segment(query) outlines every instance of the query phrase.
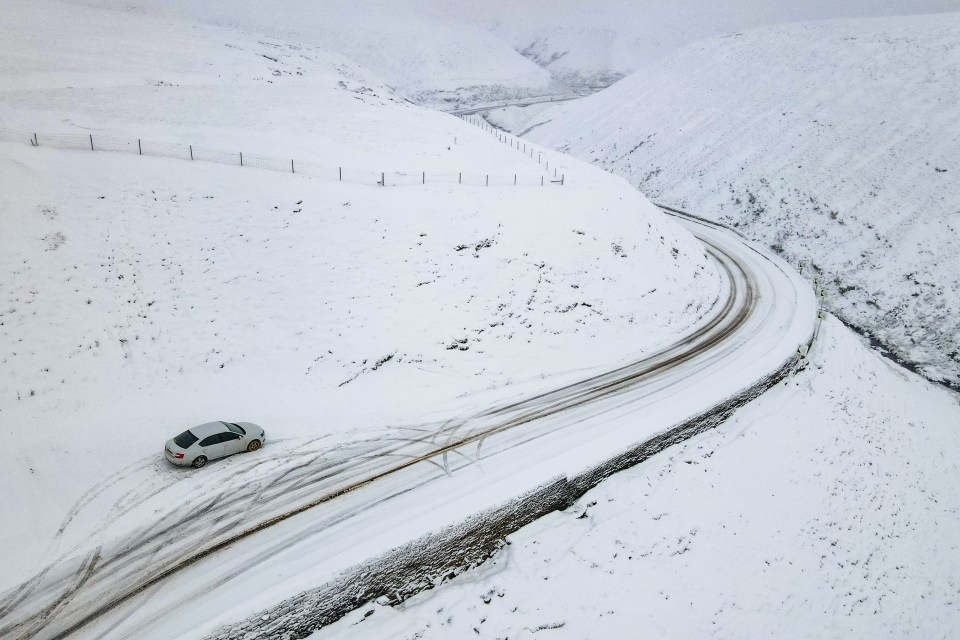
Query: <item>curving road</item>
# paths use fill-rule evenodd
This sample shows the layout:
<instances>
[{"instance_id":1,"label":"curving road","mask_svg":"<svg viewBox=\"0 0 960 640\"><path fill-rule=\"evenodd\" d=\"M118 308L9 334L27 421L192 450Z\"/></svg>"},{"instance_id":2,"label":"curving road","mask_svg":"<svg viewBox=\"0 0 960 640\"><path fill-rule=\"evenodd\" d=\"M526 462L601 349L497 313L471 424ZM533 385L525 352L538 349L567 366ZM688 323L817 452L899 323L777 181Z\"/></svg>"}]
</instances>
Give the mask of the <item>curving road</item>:
<instances>
[{"instance_id":1,"label":"curving road","mask_svg":"<svg viewBox=\"0 0 960 640\"><path fill-rule=\"evenodd\" d=\"M520 100L511 100L505 101L501 104L493 104L450 110L448 113L459 116L464 115L471 115L511 106L522 107L545 103L556 103L576 100L584 97L589 94L583 95L540 96Z\"/></svg>"},{"instance_id":2,"label":"curving road","mask_svg":"<svg viewBox=\"0 0 960 640\"><path fill-rule=\"evenodd\" d=\"M333 443L323 439L289 446L279 442L258 455L236 457L209 476L191 475L190 491L166 511L144 518L136 511L154 494L175 489L185 476L174 472L142 475L144 464L136 464L94 489L85 501L111 486L132 486L113 506L110 521L85 544L61 553L47 568L22 585L0 596L0 638L100 638L145 640L205 637L222 625L238 622L332 579L345 570L407 542L539 487L547 480L593 468L633 445L655 436L752 385L784 364L812 334L817 305L808 283L780 260L757 249L729 229L667 210L700 239L724 276L715 306L693 329L667 348L555 390L511 401L443 423L390 429L362 441ZM123 528L124 517L138 524Z\"/></svg>"}]
</instances>

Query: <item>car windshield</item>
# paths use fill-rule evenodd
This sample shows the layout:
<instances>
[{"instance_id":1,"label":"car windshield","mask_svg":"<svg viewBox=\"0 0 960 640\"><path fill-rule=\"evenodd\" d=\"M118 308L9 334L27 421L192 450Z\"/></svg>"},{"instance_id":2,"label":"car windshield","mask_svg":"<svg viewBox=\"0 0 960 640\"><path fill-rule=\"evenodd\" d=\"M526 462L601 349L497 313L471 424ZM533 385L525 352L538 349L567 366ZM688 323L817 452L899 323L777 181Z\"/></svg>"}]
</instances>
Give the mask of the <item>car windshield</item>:
<instances>
[{"instance_id":1,"label":"car windshield","mask_svg":"<svg viewBox=\"0 0 960 640\"><path fill-rule=\"evenodd\" d=\"M234 423L224 423L230 431L242 435L246 433L244 429L238 425Z\"/></svg>"},{"instance_id":2,"label":"car windshield","mask_svg":"<svg viewBox=\"0 0 960 640\"><path fill-rule=\"evenodd\" d=\"M187 430L177 436L173 439L176 445L184 449L188 448L198 440L198 437L189 430Z\"/></svg>"}]
</instances>

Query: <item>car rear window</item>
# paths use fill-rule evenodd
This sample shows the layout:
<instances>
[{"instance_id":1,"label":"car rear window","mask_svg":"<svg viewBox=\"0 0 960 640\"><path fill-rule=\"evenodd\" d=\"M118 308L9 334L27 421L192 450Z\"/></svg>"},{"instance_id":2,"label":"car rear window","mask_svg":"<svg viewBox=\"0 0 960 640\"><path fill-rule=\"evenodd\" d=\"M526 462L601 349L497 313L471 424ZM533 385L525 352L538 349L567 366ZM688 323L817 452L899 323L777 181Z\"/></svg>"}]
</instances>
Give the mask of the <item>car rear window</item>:
<instances>
[{"instance_id":1,"label":"car rear window","mask_svg":"<svg viewBox=\"0 0 960 640\"><path fill-rule=\"evenodd\" d=\"M198 437L189 430L187 430L177 436L173 439L176 445L184 449L188 448L198 440Z\"/></svg>"},{"instance_id":2,"label":"car rear window","mask_svg":"<svg viewBox=\"0 0 960 640\"><path fill-rule=\"evenodd\" d=\"M238 425L234 423L224 423L230 431L241 435L245 435L246 433L244 429Z\"/></svg>"}]
</instances>

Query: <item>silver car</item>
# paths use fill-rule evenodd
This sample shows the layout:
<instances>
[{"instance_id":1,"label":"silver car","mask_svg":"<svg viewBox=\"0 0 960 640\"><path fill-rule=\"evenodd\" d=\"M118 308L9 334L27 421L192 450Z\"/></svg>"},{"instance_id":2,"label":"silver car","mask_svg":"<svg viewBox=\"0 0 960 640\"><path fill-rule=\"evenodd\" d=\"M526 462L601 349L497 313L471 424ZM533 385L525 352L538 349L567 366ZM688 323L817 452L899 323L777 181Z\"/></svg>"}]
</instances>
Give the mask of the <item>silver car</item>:
<instances>
[{"instance_id":1,"label":"silver car","mask_svg":"<svg viewBox=\"0 0 960 640\"><path fill-rule=\"evenodd\" d=\"M192 428L167 441L164 452L166 459L174 465L183 466L203 467L208 461L245 451L252 452L258 450L265 441L265 431L256 424L245 422L234 423L221 421L206 423Z\"/></svg>"}]
</instances>

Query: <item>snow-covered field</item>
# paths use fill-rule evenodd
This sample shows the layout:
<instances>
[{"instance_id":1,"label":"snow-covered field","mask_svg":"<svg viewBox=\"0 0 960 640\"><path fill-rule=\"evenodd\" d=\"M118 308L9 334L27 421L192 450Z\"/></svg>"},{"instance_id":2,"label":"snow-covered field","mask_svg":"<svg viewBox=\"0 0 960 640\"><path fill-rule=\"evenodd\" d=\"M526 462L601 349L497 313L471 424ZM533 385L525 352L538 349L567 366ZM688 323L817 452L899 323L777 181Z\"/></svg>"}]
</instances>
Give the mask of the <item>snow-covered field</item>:
<instances>
[{"instance_id":1,"label":"snow-covered field","mask_svg":"<svg viewBox=\"0 0 960 640\"><path fill-rule=\"evenodd\" d=\"M169 506L236 470L230 461L195 474L170 469L160 455L164 440L189 426L212 419L252 420L265 426L271 444L286 450L323 438L329 446L388 426L449 416L507 395L547 388L667 342L694 324L718 298L718 276L701 245L621 181L573 160L568 163L577 178L561 188L479 188L442 185L396 189L360 186L253 169L106 152L66 151L0 142L0 391L0 425L9 459L4 468L2 543L18 550L0 562L1 592L13 587L52 560L159 517L149 505ZM28 130L106 133L312 157L330 154L347 166L440 167L476 171L538 171L540 166L471 124L400 101L366 72L334 55L241 32L56 3L6 2L0 40L0 124ZM136 520L104 533L104 523L122 516ZM100 35L81 39L71 35L97 27Z\"/></svg>"},{"instance_id":2,"label":"snow-covered field","mask_svg":"<svg viewBox=\"0 0 960 640\"><path fill-rule=\"evenodd\" d=\"M960 634L960 589L956 577L960 564L960 489L957 485L960 409L957 395L910 374L869 350L860 338L832 318L826 323L805 370L790 377L720 427L606 481L566 511L552 514L508 537L509 545L483 566L395 607L370 604L312 636L317 639L480 638L952 638Z\"/></svg>"},{"instance_id":3,"label":"snow-covered field","mask_svg":"<svg viewBox=\"0 0 960 640\"><path fill-rule=\"evenodd\" d=\"M593 97L539 112L519 128L550 120L528 132L528 139L564 150L627 178L652 199L726 220L796 263L805 259L827 284L829 306L846 320L866 330L931 379L960 384L960 261L953 259L960 232L960 170L956 154L960 141L960 13L940 15L813 23L765 28L691 45Z\"/></svg>"}]
</instances>

